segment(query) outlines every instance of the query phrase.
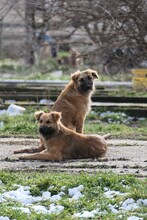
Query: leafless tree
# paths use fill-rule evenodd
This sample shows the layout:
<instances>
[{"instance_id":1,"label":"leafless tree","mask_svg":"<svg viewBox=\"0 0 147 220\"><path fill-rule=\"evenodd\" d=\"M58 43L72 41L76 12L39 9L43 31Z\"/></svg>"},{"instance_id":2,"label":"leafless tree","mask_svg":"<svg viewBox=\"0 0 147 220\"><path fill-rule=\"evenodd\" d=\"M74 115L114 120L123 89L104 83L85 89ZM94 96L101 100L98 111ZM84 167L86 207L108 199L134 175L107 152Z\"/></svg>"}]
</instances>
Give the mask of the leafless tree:
<instances>
[{"instance_id":1,"label":"leafless tree","mask_svg":"<svg viewBox=\"0 0 147 220\"><path fill-rule=\"evenodd\" d=\"M57 4L55 0L25 0L25 14L26 34L26 63L33 65L35 61L35 57L34 54L36 50L42 42L47 31L50 30L52 23L56 24L56 20L57 8L56 9Z\"/></svg>"},{"instance_id":2,"label":"leafless tree","mask_svg":"<svg viewBox=\"0 0 147 220\"><path fill-rule=\"evenodd\" d=\"M35 60L34 54L47 31L61 31L55 37L58 44L62 44L66 42L76 41L76 47L81 53L95 64L100 64L104 67L103 70L108 73L114 73L122 70L124 71L129 68L140 67L147 63L147 0L73 0L75 1L67 0L21 0L25 2L23 12L16 7L16 11L19 16L22 16L24 20L26 29L26 42L25 46L26 52L26 62L29 64L33 64ZM10 9L5 6L5 11L3 8L3 17ZM13 0L15 3L15 7L18 3L18 0ZM10 7L14 7L13 3ZM64 32L64 34L60 33Z\"/></svg>"},{"instance_id":3,"label":"leafless tree","mask_svg":"<svg viewBox=\"0 0 147 220\"><path fill-rule=\"evenodd\" d=\"M81 28L85 30L94 46L92 52L96 55L97 59L94 60L97 62L102 62L105 68L106 72L111 72L120 71L129 68L137 67L142 65L142 61L147 61L147 21L147 5L146 0L106 0L98 0L75 1L65 0L65 7L66 11L65 15L69 21L69 18L72 25L76 28Z\"/></svg>"},{"instance_id":4,"label":"leafless tree","mask_svg":"<svg viewBox=\"0 0 147 220\"><path fill-rule=\"evenodd\" d=\"M4 19L11 10L16 4L18 0L12 0L11 2L8 0L6 1L2 0L0 10L0 56L1 58L2 50L2 42L3 26L3 21Z\"/></svg>"}]
</instances>

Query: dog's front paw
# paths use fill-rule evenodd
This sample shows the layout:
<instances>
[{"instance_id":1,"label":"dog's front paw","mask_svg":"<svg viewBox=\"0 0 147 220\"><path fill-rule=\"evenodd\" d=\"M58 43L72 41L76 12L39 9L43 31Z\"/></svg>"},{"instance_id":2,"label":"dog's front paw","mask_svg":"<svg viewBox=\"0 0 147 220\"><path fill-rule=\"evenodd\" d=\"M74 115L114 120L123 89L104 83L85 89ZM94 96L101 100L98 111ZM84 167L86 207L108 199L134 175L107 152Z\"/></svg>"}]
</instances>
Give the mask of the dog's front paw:
<instances>
[{"instance_id":1,"label":"dog's front paw","mask_svg":"<svg viewBox=\"0 0 147 220\"><path fill-rule=\"evenodd\" d=\"M23 153L27 153L27 149L17 149L19 150L14 150L13 153L16 154Z\"/></svg>"},{"instance_id":2,"label":"dog's front paw","mask_svg":"<svg viewBox=\"0 0 147 220\"><path fill-rule=\"evenodd\" d=\"M21 153L20 150L15 150L14 149L13 154L17 154Z\"/></svg>"},{"instance_id":3,"label":"dog's front paw","mask_svg":"<svg viewBox=\"0 0 147 220\"><path fill-rule=\"evenodd\" d=\"M21 155L23 156L19 156L18 159L20 160L24 160L28 159L27 156L28 155Z\"/></svg>"}]
</instances>

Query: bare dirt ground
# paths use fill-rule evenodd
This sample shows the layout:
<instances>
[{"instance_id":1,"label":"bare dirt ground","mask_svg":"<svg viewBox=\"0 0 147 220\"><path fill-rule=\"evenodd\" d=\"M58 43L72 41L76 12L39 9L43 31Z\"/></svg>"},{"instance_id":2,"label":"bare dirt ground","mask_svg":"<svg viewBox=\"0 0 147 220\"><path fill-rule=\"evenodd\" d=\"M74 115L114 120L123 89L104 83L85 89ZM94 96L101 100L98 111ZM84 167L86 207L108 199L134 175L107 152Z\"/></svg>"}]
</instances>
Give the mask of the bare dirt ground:
<instances>
[{"instance_id":1,"label":"bare dirt ground","mask_svg":"<svg viewBox=\"0 0 147 220\"><path fill-rule=\"evenodd\" d=\"M139 177L147 177L147 141L127 140L107 140L108 144L108 151L106 157L107 158L95 159L69 160L60 162L38 161L24 161L18 160L18 155L13 154L13 151L17 149L29 147L34 147L39 145L39 139L10 138L0 138L0 170L26 170L24 171L33 170L41 170L39 171L47 170L50 172L64 172L62 171L71 172L79 172L84 171L90 173L103 171L101 172L107 172L111 171L120 174L134 174Z\"/></svg>"}]
</instances>

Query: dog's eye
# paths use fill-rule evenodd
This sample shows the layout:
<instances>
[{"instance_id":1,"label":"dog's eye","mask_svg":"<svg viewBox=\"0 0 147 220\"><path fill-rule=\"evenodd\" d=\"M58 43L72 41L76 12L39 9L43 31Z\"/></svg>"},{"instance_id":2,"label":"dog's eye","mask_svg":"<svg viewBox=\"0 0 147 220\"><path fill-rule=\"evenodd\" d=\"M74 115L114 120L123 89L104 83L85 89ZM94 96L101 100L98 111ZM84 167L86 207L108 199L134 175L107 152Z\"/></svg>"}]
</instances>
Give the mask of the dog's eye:
<instances>
[{"instance_id":1,"label":"dog's eye","mask_svg":"<svg viewBox=\"0 0 147 220\"><path fill-rule=\"evenodd\" d=\"M90 76L86 77L89 79L87 80L91 80L91 77Z\"/></svg>"},{"instance_id":2,"label":"dog's eye","mask_svg":"<svg viewBox=\"0 0 147 220\"><path fill-rule=\"evenodd\" d=\"M42 120L38 121L41 123L42 123Z\"/></svg>"},{"instance_id":3,"label":"dog's eye","mask_svg":"<svg viewBox=\"0 0 147 220\"><path fill-rule=\"evenodd\" d=\"M49 120L46 121L47 125L48 124L52 122Z\"/></svg>"},{"instance_id":4,"label":"dog's eye","mask_svg":"<svg viewBox=\"0 0 147 220\"><path fill-rule=\"evenodd\" d=\"M81 77L80 82L84 82L84 79L82 78Z\"/></svg>"}]
</instances>

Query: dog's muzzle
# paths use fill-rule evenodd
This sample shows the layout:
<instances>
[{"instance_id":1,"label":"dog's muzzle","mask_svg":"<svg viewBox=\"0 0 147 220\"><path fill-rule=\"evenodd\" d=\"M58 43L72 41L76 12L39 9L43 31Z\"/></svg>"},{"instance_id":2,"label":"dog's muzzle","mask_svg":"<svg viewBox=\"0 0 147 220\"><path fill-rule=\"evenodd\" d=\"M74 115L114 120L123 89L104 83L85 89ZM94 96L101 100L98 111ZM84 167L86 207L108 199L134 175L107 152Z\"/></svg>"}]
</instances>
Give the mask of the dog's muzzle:
<instances>
[{"instance_id":1,"label":"dog's muzzle","mask_svg":"<svg viewBox=\"0 0 147 220\"><path fill-rule=\"evenodd\" d=\"M78 89L80 93L81 92L85 92L90 91L93 89L93 84L89 83L90 84L81 84Z\"/></svg>"},{"instance_id":2,"label":"dog's muzzle","mask_svg":"<svg viewBox=\"0 0 147 220\"><path fill-rule=\"evenodd\" d=\"M48 136L52 135L55 131L55 129L51 127L44 126L40 126L39 128L39 132L44 136Z\"/></svg>"}]
</instances>

